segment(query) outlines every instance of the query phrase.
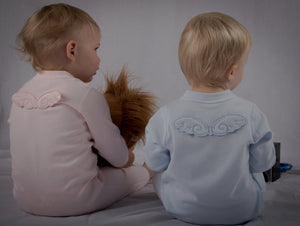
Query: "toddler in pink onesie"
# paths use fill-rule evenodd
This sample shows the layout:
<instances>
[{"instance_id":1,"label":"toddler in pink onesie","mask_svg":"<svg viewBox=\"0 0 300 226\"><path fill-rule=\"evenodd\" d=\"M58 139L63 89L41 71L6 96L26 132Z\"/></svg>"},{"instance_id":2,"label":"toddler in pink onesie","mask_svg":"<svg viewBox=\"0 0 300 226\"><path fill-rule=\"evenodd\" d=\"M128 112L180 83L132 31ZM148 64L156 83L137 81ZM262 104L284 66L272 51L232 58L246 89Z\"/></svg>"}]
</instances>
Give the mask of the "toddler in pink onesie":
<instances>
[{"instance_id":1,"label":"toddler in pink onesie","mask_svg":"<svg viewBox=\"0 0 300 226\"><path fill-rule=\"evenodd\" d=\"M32 15L28 20L18 36L20 48L31 62L37 74L20 89L12 98L13 103L9 120L10 126L11 153L12 161L13 193L18 204L25 211L36 215L55 216L67 216L83 214L102 209L121 199L130 193L144 186L149 181L149 174L146 168L139 166L131 166L134 158L127 148L118 128L112 123L108 105L102 94L87 84L99 68L100 60L97 53L100 43L100 29L94 20L84 11L66 4L52 4L44 7ZM92 145L98 150L100 155L114 167L97 167L97 157L91 150Z\"/></svg>"}]
</instances>

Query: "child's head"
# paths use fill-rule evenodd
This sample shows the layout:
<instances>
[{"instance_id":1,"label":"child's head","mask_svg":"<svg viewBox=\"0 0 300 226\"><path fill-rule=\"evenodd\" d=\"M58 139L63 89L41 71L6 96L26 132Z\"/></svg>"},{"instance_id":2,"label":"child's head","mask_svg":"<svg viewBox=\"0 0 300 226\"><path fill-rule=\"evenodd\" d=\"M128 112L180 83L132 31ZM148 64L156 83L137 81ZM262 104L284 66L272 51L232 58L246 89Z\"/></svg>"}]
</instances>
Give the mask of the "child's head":
<instances>
[{"instance_id":1,"label":"child's head","mask_svg":"<svg viewBox=\"0 0 300 226\"><path fill-rule=\"evenodd\" d=\"M192 18L187 24L182 33L179 48L179 59L181 68L190 85L195 86L203 85L209 87L218 87L226 89L228 79L225 74L231 69L233 65L238 65L239 61L247 54L250 48L252 41L250 34L242 25L230 16L220 13L204 13Z\"/></svg>"},{"instance_id":2,"label":"child's head","mask_svg":"<svg viewBox=\"0 0 300 226\"><path fill-rule=\"evenodd\" d=\"M69 58L67 57L66 48L70 40L78 42L78 40L83 41L91 36L95 36L99 37L99 43L100 41L100 30L97 24L87 13L80 9L69 5L59 3L61 4L54 4L45 6L33 14L27 21L25 25L17 37L17 41L21 50L29 60L36 71L47 70L60 70L64 68L66 63Z\"/></svg>"}]
</instances>

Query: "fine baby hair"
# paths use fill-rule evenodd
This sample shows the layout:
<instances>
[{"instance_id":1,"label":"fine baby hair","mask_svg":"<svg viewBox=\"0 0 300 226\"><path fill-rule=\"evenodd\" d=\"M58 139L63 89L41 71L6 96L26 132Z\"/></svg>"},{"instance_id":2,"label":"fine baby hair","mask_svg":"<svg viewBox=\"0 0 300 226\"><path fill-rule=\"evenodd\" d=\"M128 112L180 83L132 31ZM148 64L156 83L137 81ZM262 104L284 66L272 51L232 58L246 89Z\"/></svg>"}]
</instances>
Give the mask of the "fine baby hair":
<instances>
[{"instance_id":1,"label":"fine baby hair","mask_svg":"<svg viewBox=\"0 0 300 226\"><path fill-rule=\"evenodd\" d=\"M18 48L24 55L25 59L32 63L33 68L37 71L48 69L61 69L62 65L61 59L56 59L57 57L56 53L61 50L68 40L68 35L73 32L79 32L83 26L88 26L92 32L96 30L100 31L100 28L91 16L82 10L67 4L60 3L45 6L38 11L35 12L27 21L25 25L17 37L16 43L17 41ZM48 61L55 62L54 65L49 65Z\"/></svg>"},{"instance_id":2,"label":"fine baby hair","mask_svg":"<svg viewBox=\"0 0 300 226\"><path fill-rule=\"evenodd\" d=\"M183 31L181 37L178 50L180 66L186 78L190 85L198 85L202 83L207 86L224 88L225 78L224 74L230 67L241 59L246 50L250 48L252 41L250 34L240 23L228 15L217 12L199 14L190 20Z\"/></svg>"}]
</instances>

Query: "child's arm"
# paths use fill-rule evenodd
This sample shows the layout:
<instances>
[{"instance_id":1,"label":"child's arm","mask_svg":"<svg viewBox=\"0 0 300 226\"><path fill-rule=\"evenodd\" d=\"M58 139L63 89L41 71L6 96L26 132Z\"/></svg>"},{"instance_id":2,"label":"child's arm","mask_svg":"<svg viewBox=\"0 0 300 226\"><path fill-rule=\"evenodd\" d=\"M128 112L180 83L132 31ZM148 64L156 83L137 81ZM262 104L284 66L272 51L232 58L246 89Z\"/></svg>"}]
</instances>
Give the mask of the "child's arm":
<instances>
[{"instance_id":1,"label":"child's arm","mask_svg":"<svg viewBox=\"0 0 300 226\"><path fill-rule=\"evenodd\" d=\"M271 168L275 163L276 159L275 150L272 138L272 133L269 127L268 121L263 113L255 106L254 106L251 117L252 140L253 138L252 144L250 144L250 157L249 161L251 173L260 173L265 171Z\"/></svg>"},{"instance_id":2,"label":"child's arm","mask_svg":"<svg viewBox=\"0 0 300 226\"><path fill-rule=\"evenodd\" d=\"M83 114L85 118L92 136L94 143L94 147L98 150L100 155L108 161L112 166L117 167L122 167L132 160L130 160L130 153L123 138L120 133L119 128L112 122L109 110L107 103L105 99L101 93L92 88L88 92L84 105L83 110Z\"/></svg>"},{"instance_id":3,"label":"child's arm","mask_svg":"<svg viewBox=\"0 0 300 226\"><path fill-rule=\"evenodd\" d=\"M132 166L133 163L135 159L135 156L133 152L134 147L133 147L129 149L129 155L127 163L121 168L126 168Z\"/></svg>"},{"instance_id":4,"label":"child's arm","mask_svg":"<svg viewBox=\"0 0 300 226\"><path fill-rule=\"evenodd\" d=\"M169 165L170 161L170 153L165 142L167 135L167 121L164 117L165 111L164 109L160 109L150 120L146 128L146 140L144 148L145 152L145 161L148 167L152 170L156 172L160 172L166 170Z\"/></svg>"}]
</instances>

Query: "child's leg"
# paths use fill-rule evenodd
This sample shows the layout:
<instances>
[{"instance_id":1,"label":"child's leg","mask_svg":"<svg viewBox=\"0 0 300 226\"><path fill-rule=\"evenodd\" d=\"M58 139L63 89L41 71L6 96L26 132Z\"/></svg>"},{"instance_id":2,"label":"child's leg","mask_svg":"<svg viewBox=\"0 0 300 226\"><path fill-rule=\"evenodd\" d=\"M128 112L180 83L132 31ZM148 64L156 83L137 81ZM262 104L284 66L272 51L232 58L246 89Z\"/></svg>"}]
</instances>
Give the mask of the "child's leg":
<instances>
[{"instance_id":1,"label":"child's leg","mask_svg":"<svg viewBox=\"0 0 300 226\"><path fill-rule=\"evenodd\" d=\"M101 181L103 182L103 186L101 190L101 204L102 208L104 208L123 198L129 194L133 192L138 190L147 184L150 178L148 171L144 167L140 166L131 166L133 167L118 169L119 168L106 167L100 168L100 173Z\"/></svg>"}]
</instances>

